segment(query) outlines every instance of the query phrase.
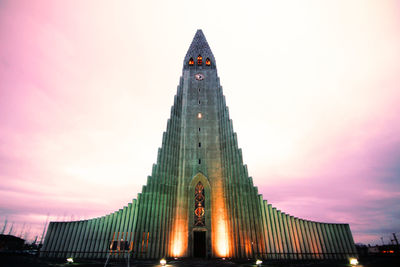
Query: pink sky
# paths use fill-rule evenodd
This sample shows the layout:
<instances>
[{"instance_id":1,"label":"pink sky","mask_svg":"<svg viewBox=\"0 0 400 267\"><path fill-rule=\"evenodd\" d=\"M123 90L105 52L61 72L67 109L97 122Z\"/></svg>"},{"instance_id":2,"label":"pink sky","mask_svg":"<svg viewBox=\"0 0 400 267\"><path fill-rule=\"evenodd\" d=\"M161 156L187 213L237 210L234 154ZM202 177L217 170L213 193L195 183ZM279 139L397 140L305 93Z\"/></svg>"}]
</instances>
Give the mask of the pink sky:
<instances>
[{"instance_id":1,"label":"pink sky","mask_svg":"<svg viewBox=\"0 0 400 267\"><path fill-rule=\"evenodd\" d=\"M19 235L29 230L29 240L41 234L47 215L52 220L69 220L95 217L117 210L137 196L156 158L180 76L184 56L197 28L203 29L216 58L221 81L246 164L263 197L283 211L295 216L316 221L349 223L356 242L378 243L382 235L387 243L392 232L400 232L400 7L397 1L281 1L277 3L262 1L204 1L200 4L189 1L1 1L0 9L0 232L6 217L9 222L6 233L14 221L13 233Z\"/></svg>"}]
</instances>

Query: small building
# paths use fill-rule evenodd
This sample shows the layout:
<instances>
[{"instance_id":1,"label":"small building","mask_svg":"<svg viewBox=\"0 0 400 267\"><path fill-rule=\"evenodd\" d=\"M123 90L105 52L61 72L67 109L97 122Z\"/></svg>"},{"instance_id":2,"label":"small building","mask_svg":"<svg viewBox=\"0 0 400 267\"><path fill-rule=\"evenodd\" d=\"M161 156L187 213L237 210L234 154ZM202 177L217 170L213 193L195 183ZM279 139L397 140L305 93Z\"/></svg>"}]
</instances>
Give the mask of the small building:
<instances>
[{"instance_id":1,"label":"small building","mask_svg":"<svg viewBox=\"0 0 400 267\"><path fill-rule=\"evenodd\" d=\"M12 235L8 235L0 234L0 251L9 251L22 250L24 247L25 240L18 237Z\"/></svg>"}]
</instances>

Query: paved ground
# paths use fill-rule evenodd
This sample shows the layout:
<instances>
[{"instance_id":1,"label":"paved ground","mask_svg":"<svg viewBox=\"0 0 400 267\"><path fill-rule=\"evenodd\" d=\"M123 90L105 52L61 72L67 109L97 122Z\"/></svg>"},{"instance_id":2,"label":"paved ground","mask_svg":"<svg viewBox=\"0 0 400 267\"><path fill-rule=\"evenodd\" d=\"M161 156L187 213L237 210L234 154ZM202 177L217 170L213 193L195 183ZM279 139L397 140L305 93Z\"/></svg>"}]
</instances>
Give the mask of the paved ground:
<instances>
[{"instance_id":1,"label":"paved ground","mask_svg":"<svg viewBox=\"0 0 400 267\"><path fill-rule=\"evenodd\" d=\"M64 261L45 260L34 256L20 255L6 255L2 254L0 257L0 267L70 267L74 266L79 267L104 267L105 261L81 261L77 260L72 264L68 264ZM236 266L251 267L256 267L255 262L251 261L240 262L225 260L206 260L186 259L184 260L171 260L167 262L167 267L231 267ZM264 262L261 266L266 267L317 267L344 267L351 266L347 263L327 262L284 262ZM367 258L369 259L360 260L360 264L358 267L400 267L400 258ZM141 266L146 267L160 267L159 261L136 261L131 261L129 267L137 267ZM123 261L117 262L113 259L106 267L128 267L127 262Z\"/></svg>"}]
</instances>

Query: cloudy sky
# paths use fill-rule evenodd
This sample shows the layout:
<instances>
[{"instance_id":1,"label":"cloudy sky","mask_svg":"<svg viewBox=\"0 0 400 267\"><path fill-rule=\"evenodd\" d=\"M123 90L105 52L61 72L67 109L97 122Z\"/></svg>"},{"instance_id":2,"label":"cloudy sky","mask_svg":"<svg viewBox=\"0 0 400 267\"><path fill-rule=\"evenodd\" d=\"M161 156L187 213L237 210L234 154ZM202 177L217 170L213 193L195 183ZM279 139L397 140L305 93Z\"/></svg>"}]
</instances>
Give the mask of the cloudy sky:
<instances>
[{"instance_id":1,"label":"cloudy sky","mask_svg":"<svg viewBox=\"0 0 400 267\"><path fill-rule=\"evenodd\" d=\"M85 219L106 214L120 208L138 195L156 158L182 69L183 58L197 29L203 29L217 61L218 71L240 146L250 173L264 198L283 211L301 218L325 222L349 223L356 242L378 244L382 236L387 243L392 232L400 232L400 1L390 1L118 1L4 1L0 1L0 232L8 220L5 233L11 232L31 239L40 234L47 217L51 220Z\"/></svg>"}]
</instances>

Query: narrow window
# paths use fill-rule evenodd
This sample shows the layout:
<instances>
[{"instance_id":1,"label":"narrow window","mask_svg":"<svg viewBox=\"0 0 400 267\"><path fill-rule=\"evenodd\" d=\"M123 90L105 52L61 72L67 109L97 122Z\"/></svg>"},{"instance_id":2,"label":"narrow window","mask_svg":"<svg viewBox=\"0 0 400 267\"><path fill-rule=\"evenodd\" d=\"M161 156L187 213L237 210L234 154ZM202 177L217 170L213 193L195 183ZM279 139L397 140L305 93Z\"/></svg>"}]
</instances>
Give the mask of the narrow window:
<instances>
[{"instance_id":1,"label":"narrow window","mask_svg":"<svg viewBox=\"0 0 400 267\"><path fill-rule=\"evenodd\" d=\"M200 54L197 58L197 65L201 66L202 64L202 58Z\"/></svg>"},{"instance_id":2,"label":"narrow window","mask_svg":"<svg viewBox=\"0 0 400 267\"><path fill-rule=\"evenodd\" d=\"M200 88L198 88L198 92L200 92Z\"/></svg>"},{"instance_id":3,"label":"narrow window","mask_svg":"<svg viewBox=\"0 0 400 267\"><path fill-rule=\"evenodd\" d=\"M195 189L194 218L194 225L197 226L205 226L205 192L204 187L200 181L196 186Z\"/></svg>"},{"instance_id":4,"label":"narrow window","mask_svg":"<svg viewBox=\"0 0 400 267\"><path fill-rule=\"evenodd\" d=\"M198 128L199 133L201 130L201 128Z\"/></svg>"},{"instance_id":5,"label":"narrow window","mask_svg":"<svg viewBox=\"0 0 400 267\"><path fill-rule=\"evenodd\" d=\"M199 106L201 103L201 101L199 99L198 102Z\"/></svg>"},{"instance_id":6,"label":"narrow window","mask_svg":"<svg viewBox=\"0 0 400 267\"><path fill-rule=\"evenodd\" d=\"M198 119L201 119L202 117L202 113L199 112L197 116Z\"/></svg>"},{"instance_id":7,"label":"narrow window","mask_svg":"<svg viewBox=\"0 0 400 267\"><path fill-rule=\"evenodd\" d=\"M199 159L198 162L198 164L201 164L201 159Z\"/></svg>"},{"instance_id":8,"label":"narrow window","mask_svg":"<svg viewBox=\"0 0 400 267\"><path fill-rule=\"evenodd\" d=\"M201 146L201 142L199 142L198 145L199 149Z\"/></svg>"},{"instance_id":9,"label":"narrow window","mask_svg":"<svg viewBox=\"0 0 400 267\"><path fill-rule=\"evenodd\" d=\"M193 58L190 58L189 61L189 66L193 66L194 65L194 61Z\"/></svg>"},{"instance_id":10,"label":"narrow window","mask_svg":"<svg viewBox=\"0 0 400 267\"><path fill-rule=\"evenodd\" d=\"M211 64L211 62L209 58L207 58L206 61L206 66L210 66Z\"/></svg>"}]
</instances>

